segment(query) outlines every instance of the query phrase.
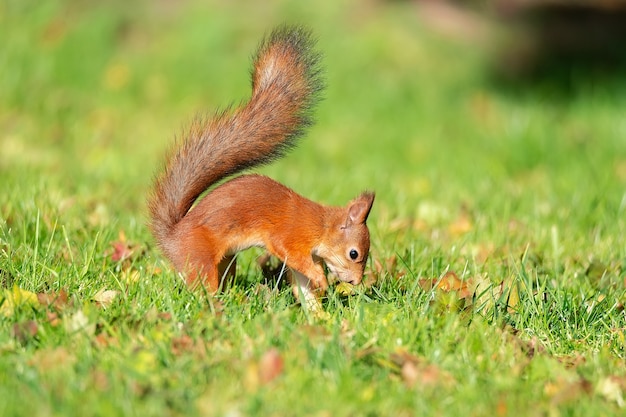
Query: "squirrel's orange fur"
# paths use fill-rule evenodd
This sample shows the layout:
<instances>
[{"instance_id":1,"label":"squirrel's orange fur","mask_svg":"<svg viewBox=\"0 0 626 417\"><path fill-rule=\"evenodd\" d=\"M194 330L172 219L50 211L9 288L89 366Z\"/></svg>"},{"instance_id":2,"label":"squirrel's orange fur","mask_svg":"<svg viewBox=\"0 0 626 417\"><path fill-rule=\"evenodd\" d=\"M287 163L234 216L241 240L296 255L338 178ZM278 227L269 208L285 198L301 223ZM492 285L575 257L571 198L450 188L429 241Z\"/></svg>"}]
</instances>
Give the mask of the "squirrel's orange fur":
<instances>
[{"instance_id":1,"label":"squirrel's orange fur","mask_svg":"<svg viewBox=\"0 0 626 417\"><path fill-rule=\"evenodd\" d=\"M272 32L261 44L255 57L252 75L252 96L248 102L231 112L224 112L210 119L197 118L184 134L182 142L170 157L163 171L157 178L148 202L153 233L160 248L191 285L202 284L212 293L218 290L225 275L231 273L236 252L252 246L262 246L286 263L294 274L294 293L303 293L308 301L315 298L314 293L323 293L328 285L322 263L341 280L355 284L361 281L370 247L369 233L366 223L374 198L374 193L365 192L344 207L329 207L312 202L270 178L254 174L238 176L214 188L192 208L198 197L206 190L225 178L248 168L269 162L283 155L311 123L310 110L317 101L322 85L318 65L320 56L312 50L313 44L310 33L300 28L283 27Z\"/></svg>"}]
</instances>

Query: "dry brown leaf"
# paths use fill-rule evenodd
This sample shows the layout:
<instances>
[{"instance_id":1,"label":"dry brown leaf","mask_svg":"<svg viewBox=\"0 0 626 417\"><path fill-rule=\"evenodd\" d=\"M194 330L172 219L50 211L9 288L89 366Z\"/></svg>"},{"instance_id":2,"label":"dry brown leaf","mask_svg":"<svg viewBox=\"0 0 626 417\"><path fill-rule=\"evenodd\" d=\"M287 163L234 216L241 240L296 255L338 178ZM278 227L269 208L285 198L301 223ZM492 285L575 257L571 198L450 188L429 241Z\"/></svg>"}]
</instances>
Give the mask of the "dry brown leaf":
<instances>
[{"instance_id":1,"label":"dry brown leaf","mask_svg":"<svg viewBox=\"0 0 626 417\"><path fill-rule=\"evenodd\" d=\"M13 337L19 341L20 343L24 343L30 340L36 336L38 332L38 326L36 322L32 320L27 321L14 324L12 331Z\"/></svg>"},{"instance_id":2,"label":"dry brown leaf","mask_svg":"<svg viewBox=\"0 0 626 417\"><path fill-rule=\"evenodd\" d=\"M42 374L59 369L66 369L71 366L76 362L76 357L65 348L63 347L58 347L53 349L42 349L35 351L29 361L29 365L33 366L39 370Z\"/></svg>"},{"instance_id":3,"label":"dry brown leaf","mask_svg":"<svg viewBox=\"0 0 626 417\"><path fill-rule=\"evenodd\" d=\"M472 284L470 280L462 281L454 271L447 271L442 278L420 279L418 283L424 291L429 291L433 289L447 293L455 291L460 299L471 297L473 294L470 288Z\"/></svg>"},{"instance_id":4,"label":"dry brown leaf","mask_svg":"<svg viewBox=\"0 0 626 417\"><path fill-rule=\"evenodd\" d=\"M443 312L454 311L459 312L468 308L472 305L475 286L472 280L461 280L454 271L449 271L440 278L425 279L421 279L417 282L424 291L434 291L434 297L431 302L439 311Z\"/></svg>"},{"instance_id":5,"label":"dry brown leaf","mask_svg":"<svg viewBox=\"0 0 626 417\"><path fill-rule=\"evenodd\" d=\"M60 311L69 306L69 299L67 291L63 289L58 292L37 293L37 297L38 301L41 305L51 308L53 308Z\"/></svg>"},{"instance_id":6,"label":"dry brown leaf","mask_svg":"<svg viewBox=\"0 0 626 417\"><path fill-rule=\"evenodd\" d=\"M188 352L192 350L195 344L193 339L185 334L181 336L172 339L172 344L171 348L172 352L175 356L179 356L184 353Z\"/></svg>"},{"instance_id":7,"label":"dry brown leaf","mask_svg":"<svg viewBox=\"0 0 626 417\"><path fill-rule=\"evenodd\" d=\"M545 348L539 339L535 336L531 337L529 340L525 340L519 337L519 331L507 325L504 330L505 330L505 340L513 343L528 359L532 359L536 355L545 353Z\"/></svg>"},{"instance_id":8,"label":"dry brown leaf","mask_svg":"<svg viewBox=\"0 0 626 417\"><path fill-rule=\"evenodd\" d=\"M473 227L473 224L467 213L462 213L458 218L448 225L448 233L454 237L458 237L472 231Z\"/></svg>"},{"instance_id":9,"label":"dry brown leaf","mask_svg":"<svg viewBox=\"0 0 626 417\"><path fill-rule=\"evenodd\" d=\"M593 392L593 387L591 382L583 378L571 381L560 379L546 383L544 387L544 394L550 398L550 403L554 406L559 406L559 405L576 401L583 395L589 395Z\"/></svg>"},{"instance_id":10,"label":"dry brown leaf","mask_svg":"<svg viewBox=\"0 0 626 417\"><path fill-rule=\"evenodd\" d=\"M172 320L172 314L169 312L160 312L157 317L162 320L164 321L168 321Z\"/></svg>"},{"instance_id":11,"label":"dry brown leaf","mask_svg":"<svg viewBox=\"0 0 626 417\"><path fill-rule=\"evenodd\" d=\"M400 367L400 373L405 384L410 388L414 386L426 387L439 386L450 386L455 383L454 378L447 372L442 370L435 365L429 363L424 359L410 353L402 349L400 349L391 354L390 358L393 363Z\"/></svg>"},{"instance_id":12,"label":"dry brown leaf","mask_svg":"<svg viewBox=\"0 0 626 417\"><path fill-rule=\"evenodd\" d=\"M558 356L556 358L560 363L564 365L566 369L574 369L578 367L586 362L586 358L582 354L578 353L573 353L575 354Z\"/></svg>"},{"instance_id":13,"label":"dry brown leaf","mask_svg":"<svg viewBox=\"0 0 626 417\"><path fill-rule=\"evenodd\" d=\"M52 327L56 327L61 324L61 320L58 313L53 311L50 311L46 312L46 318L48 322Z\"/></svg>"},{"instance_id":14,"label":"dry brown leaf","mask_svg":"<svg viewBox=\"0 0 626 417\"><path fill-rule=\"evenodd\" d=\"M395 364L400 367L405 363L408 362L418 363L422 361L419 357L411 353L404 349L396 349L390 356L390 360Z\"/></svg>"}]
</instances>

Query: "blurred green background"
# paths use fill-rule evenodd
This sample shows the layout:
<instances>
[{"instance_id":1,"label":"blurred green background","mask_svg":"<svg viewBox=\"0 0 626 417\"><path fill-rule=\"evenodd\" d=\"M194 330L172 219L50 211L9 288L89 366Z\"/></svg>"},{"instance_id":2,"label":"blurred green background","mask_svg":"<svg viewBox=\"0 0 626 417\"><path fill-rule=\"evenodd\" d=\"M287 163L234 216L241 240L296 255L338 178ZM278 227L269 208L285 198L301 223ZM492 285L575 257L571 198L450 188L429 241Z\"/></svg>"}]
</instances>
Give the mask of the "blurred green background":
<instances>
[{"instance_id":1,"label":"blurred green background","mask_svg":"<svg viewBox=\"0 0 626 417\"><path fill-rule=\"evenodd\" d=\"M95 3L90 1L40 2L5 1L2 5L0 69L2 151L1 168L5 186L38 177L41 186L66 198L75 194L106 204L113 213L141 212L144 194L163 155L182 126L197 113L209 113L245 99L249 93L249 59L263 33L283 22L306 24L318 35L329 87L317 113L318 123L295 153L266 171L311 198L339 204L365 187L378 191L377 212L394 217L414 214L419 201L434 200L454 210L463 203L479 206L497 194L506 194L500 205L522 204L536 198L556 198L573 210L582 188L616 207L622 204L625 156L624 79L591 72L564 71L567 88L549 82L534 84L522 80L499 84L493 70L501 46L510 36L477 10L434 8L427 2L350 1L303 3L274 1L261 3L172 1ZM12 192L29 194L29 187L9 187Z\"/></svg>"}]
</instances>

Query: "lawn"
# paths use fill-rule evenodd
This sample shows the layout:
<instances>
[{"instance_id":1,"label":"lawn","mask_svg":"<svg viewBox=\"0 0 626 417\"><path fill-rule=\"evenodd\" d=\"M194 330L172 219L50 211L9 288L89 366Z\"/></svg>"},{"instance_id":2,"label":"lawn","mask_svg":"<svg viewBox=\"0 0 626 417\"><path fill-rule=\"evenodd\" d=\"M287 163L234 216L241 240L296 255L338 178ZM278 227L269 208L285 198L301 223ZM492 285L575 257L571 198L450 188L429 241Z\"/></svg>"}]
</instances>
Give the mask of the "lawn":
<instances>
[{"instance_id":1,"label":"lawn","mask_svg":"<svg viewBox=\"0 0 626 417\"><path fill-rule=\"evenodd\" d=\"M492 77L493 46L436 32L414 2L357 1L318 2L116 1L5 1L0 6L0 416L302 415L575 416L621 415L626 405L626 238L626 76L570 70L566 83L516 81L504 83ZM372 234L372 255L365 284L349 293L332 286L323 304L329 318L316 320L299 306L288 288L263 278L256 261L263 253L255 249L240 254L237 285L216 297L189 291L155 246L146 224L145 200L153 178L173 141L195 114L208 114L248 98L250 58L263 34L282 22L303 23L316 32L328 86L316 113L317 123L289 156L260 170L313 200L340 206L366 188L377 193L368 223Z\"/></svg>"}]
</instances>

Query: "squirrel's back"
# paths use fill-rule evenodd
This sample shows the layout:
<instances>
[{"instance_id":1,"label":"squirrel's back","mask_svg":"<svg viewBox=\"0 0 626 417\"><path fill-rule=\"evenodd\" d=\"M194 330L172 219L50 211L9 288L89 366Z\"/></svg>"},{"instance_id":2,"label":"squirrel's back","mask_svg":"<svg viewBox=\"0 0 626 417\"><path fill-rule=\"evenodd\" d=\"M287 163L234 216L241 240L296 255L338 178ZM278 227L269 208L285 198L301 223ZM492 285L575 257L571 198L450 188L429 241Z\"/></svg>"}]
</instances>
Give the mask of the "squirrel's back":
<instances>
[{"instance_id":1,"label":"squirrel's back","mask_svg":"<svg viewBox=\"0 0 626 417\"><path fill-rule=\"evenodd\" d=\"M187 213L195 201L205 190L226 177L251 167L269 162L283 155L285 151L294 145L296 140L312 122L310 110L318 100L323 85L318 65L320 56L313 50L314 42L309 31L295 27L283 27L273 31L261 44L255 56L252 72L252 95L249 101L233 111L225 111L212 118L197 118L183 133L181 142L169 158L163 171L155 181L148 203L151 220L150 225L158 243L162 248L176 225Z\"/></svg>"}]
</instances>

